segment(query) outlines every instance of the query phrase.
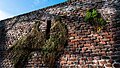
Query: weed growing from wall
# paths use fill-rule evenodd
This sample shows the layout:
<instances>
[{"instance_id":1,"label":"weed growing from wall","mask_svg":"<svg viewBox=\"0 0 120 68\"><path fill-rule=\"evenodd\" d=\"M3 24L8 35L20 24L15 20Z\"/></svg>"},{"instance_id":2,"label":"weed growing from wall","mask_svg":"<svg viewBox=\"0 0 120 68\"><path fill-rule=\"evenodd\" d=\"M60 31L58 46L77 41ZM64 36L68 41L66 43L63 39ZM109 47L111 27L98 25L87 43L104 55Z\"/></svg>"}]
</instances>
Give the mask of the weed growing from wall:
<instances>
[{"instance_id":1,"label":"weed growing from wall","mask_svg":"<svg viewBox=\"0 0 120 68\"><path fill-rule=\"evenodd\" d=\"M106 21L102 18L100 13L97 13L99 12L95 9L90 9L88 10L87 11L84 19L87 23L88 22L94 27L95 31L99 32L106 24Z\"/></svg>"}]
</instances>

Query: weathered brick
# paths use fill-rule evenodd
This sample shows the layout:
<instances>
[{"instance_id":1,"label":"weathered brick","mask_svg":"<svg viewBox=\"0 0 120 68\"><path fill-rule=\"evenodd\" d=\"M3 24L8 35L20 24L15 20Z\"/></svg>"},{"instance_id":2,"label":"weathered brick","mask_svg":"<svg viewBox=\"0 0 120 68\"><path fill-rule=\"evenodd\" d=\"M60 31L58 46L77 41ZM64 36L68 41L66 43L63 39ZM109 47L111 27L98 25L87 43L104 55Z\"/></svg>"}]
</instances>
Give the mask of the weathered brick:
<instances>
[{"instance_id":1,"label":"weathered brick","mask_svg":"<svg viewBox=\"0 0 120 68\"><path fill-rule=\"evenodd\" d=\"M82 51L86 51L86 49L88 48L84 47L83 46Z\"/></svg>"},{"instance_id":2,"label":"weathered brick","mask_svg":"<svg viewBox=\"0 0 120 68\"><path fill-rule=\"evenodd\" d=\"M69 37L70 40L73 40L75 38L73 37Z\"/></svg>"},{"instance_id":3,"label":"weathered brick","mask_svg":"<svg viewBox=\"0 0 120 68\"><path fill-rule=\"evenodd\" d=\"M97 36L96 37L100 35L96 34L93 34L93 36Z\"/></svg>"},{"instance_id":4,"label":"weathered brick","mask_svg":"<svg viewBox=\"0 0 120 68\"><path fill-rule=\"evenodd\" d=\"M115 63L112 65L116 68L119 68L120 67L120 63Z\"/></svg>"},{"instance_id":5,"label":"weathered brick","mask_svg":"<svg viewBox=\"0 0 120 68\"><path fill-rule=\"evenodd\" d=\"M93 62L92 61L88 61L84 64L93 64Z\"/></svg>"},{"instance_id":6,"label":"weathered brick","mask_svg":"<svg viewBox=\"0 0 120 68\"><path fill-rule=\"evenodd\" d=\"M87 59L88 61L92 61L93 59L93 57L88 57Z\"/></svg>"},{"instance_id":7,"label":"weathered brick","mask_svg":"<svg viewBox=\"0 0 120 68\"><path fill-rule=\"evenodd\" d=\"M109 41L109 39L101 39L101 41Z\"/></svg>"},{"instance_id":8,"label":"weathered brick","mask_svg":"<svg viewBox=\"0 0 120 68\"><path fill-rule=\"evenodd\" d=\"M104 32L102 33L100 34L102 35L108 35L108 32Z\"/></svg>"},{"instance_id":9,"label":"weathered brick","mask_svg":"<svg viewBox=\"0 0 120 68\"><path fill-rule=\"evenodd\" d=\"M88 38L84 38L82 39L86 41L87 40L91 40Z\"/></svg>"},{"instance_id":10,"label":"weathered brick","mask_svg":"<svg viewBox=\"0 0 120 68\"><path fill-rule=\"evenodd\" d=\"M73 44L75 45L79 45L79 42L78 41Z\"/></svg>"},{"instance_id":11,"label":"weathered brick","mask_svg":"<svg viewBox=\"0 0 120 68\"><path fill-rule=\"evenodd\" d=\"M119 48L120 46L120 44L114 44L114 46L115 48Z\"/></svg>"},{"instance_id":12,"label":"weathered brick","mask_svg":"<svg viewBox=\"0 0 120 68\"><path fill-rule=\"evenodd\" d=\"M96 43L97 41L97 43L101 40L97 39L93 41Z\"/></svg>"},{"instance_id":13,"label":"weathered brick","mask_svg":"<svg viewBox=\"0 0 120 68\"><path fill-rule=\"evenodd\" d=\"M102 52L106 52L107 50L107 48L103 49L101 49Z\"/></svg>"},{"instance_id":14,"label":"weathered brick","mask_svg":"<svg viewBox=\"0 0 120 68\"><path fill-rule=\"evenodd\" d=\"M61 66L62 64L66 64L68 62L64 61L60 61Z\"/></svg>"},{"instance_id":15,"label":"weathered brick","mask_svg":"<svg viewBox=\"0 0 120 68\"><path fill-rule=\"evenodd\" d=\"M89 30L88 32L85 32L86 35L90 34Z\"/></svg>"},{"instance_id":16,"label":"weathered brick","mask_svg":"<svg viewBox=\"0 0 120 68\"><path fill-rule=\"evenodd\" d=\"M111 48L111 45L104 45L106 49L107 48Z\"/></svg>"},{"instance_id":17,"label":"weathered brick","mask_svg":"<svg viewBox=\"0 0 120 68\"><path fill-rule=\"evenodd\" d=\"M90 44L84 44L85 47L90 47L92 45Z\"/></svg>"},{"instance_id":18,"label":"weathered brick","mask_svg":"<svg viewBox=\"0 0 120 68\"><path fill-rule=\"evenodd\" d=\"M100 46L95 46L96 49L100 49L102 47Z\"/></svg>"},{"instance_id":19,"label":"weathered brick","mask_svg":"<svg viewBox=\"0 0 120 68\"><path fill-rule=\"evenodd\" d=\"M94 60L100 60L100 57L99 56L95 56L94 58L93 56Z\"/></svg>"},{"instance_id":20,"label":"weathered brick","mask_svg":"<svg viewBox=\"0 0 120 68\"><path fill-rule=\"evenodd\" d=\"M112 38L112 35L108 35L105 37L109 38Z\"/></svg>"},{"instance_id":21,"label":"weathered brick","mask_svg":"<svg viewBox=\"0 0 120 68\"><path fill-rule=\"evenodd\" d=\"M101 55L106 56L106 52L104 51L100 52Z\"/></svg>"},{"instance_id":22,"label":"weathered brick","mask_svg":"<svg viewBox=\"0 0 120 68\"><path fill-rule=\"evenodd\" d=\"M91 50L95 50L95 47L93 46L90 47Z\"/></svg>"},{"instance_id":23,"label":"weathered brick","mask_svg":"<svg viewBox=\"0 0 120 68\"><path fill-rule=\"evenodd\" d=\"M76 61L78 59L75 57L70 57L69 60L72 61Z\"/></svg>"},{"instance_id":24,"label":"weathered brick","mask_svg":"<svg viewBox=\"0 0 120 68\"><path fill-rule=\"evenodd\" d=\"M90 55L90 53L84 53L83 56L89 57Z\"/></svg>"},{"instance_id":25,"label":"weathered brick","mask_svg":"<svg viewBox=\"0 0 120 68\"><path fill-rule=\"evenodd\" d=\"M76 36L78 35L76 34L71 34L71 36L75 37Z\"/></svg>"},{"instance_id":26,"label":"weathered brick","mask_svg":"<svg viewBox=\"0 0 120 68\"><path fill-rule=\"evenodd\" d=\"M118 40L114 42L117 44L120 44L120 40Z\"/></svg>"},{"instance_id":27,"label":"weathered brick","mask_svg":"<svg viewBox=\"0 0 120 68\"><path fill-rule=\"evenodd\" d=\"M72 61L67 61L67 64L71 65L72 63Z\"/></svg>"},{"instance_id":28,"label":"weathered brick","mask_svg":"<svg viewBox=\"0 0 120 68\"><path fill-rule=\"evenodd\" d=\"M67 59L63 57L62 56L61 61L67 61Z\"/></svg>"},{"instance_id":29,"label":"weathered brick","mask_svg":"<svg viewBox=\"0 0 120 68\"><path fill-rule=\"evenodd\" d=\"M91 53L90 56L94 56L92 57L97 56L98 56L98 53Z\"/></svg>"},{"instance_id":30,"label":"weathered brick","mask_svg":"<svg viewBox=\"0 0 120 68\"><path fill-rule=\"evenodd\" d=\"M80 65L85 64L85 62L80 60L79 63Z\"/></svg>"},{"instance_id":31,"label":"weathered brick","mask_svg":"<svg viewBox=\"0 0 120 68\"><path fill-rule=\"evenodd\" d=\"M109 59L108 61L107 59L107 63L109 63L113 64L114 62L114 60L113 59Z\"/></svg>"},{"instance_id":32,"label":"weathered brick","mask_svg":"<svg viewBox=\"0 0 120 68\"><path fill-rule=\"evenodd\" d=\"M81 39L81 37L79 36L75 36L75 39Z\"/></svg>"},{"instance_id":33,"label":"weathered brick","mask_svg":"<svg viewBox=\"0 0 120 68\"><path fill-rule=\"evenodd\" d=\"M73 52L77 49L75 47L73 47L69 49Z\"/></svg>"},{"instance_id":34,"label":"weathered brick","mask_svg":"<svg viewBox=\"0 0 120 68\"><path fill-rule=\"evenodd\" d=\"M93 64L94 64L98 65L99 63L99 61L97 60L93 60Z\"/></svg>"},{"instance_id":35,"label":"weathered brick","mask_svg":"<svg viewBox=\"0 0 120 68\"><path fill-rule=\"evenodd\" d=\"M102 39L104 37L100 36L97 36L98 39Z\"/></svg>"},{"instance_id":36,"label":"weathered brick","mask_svg":"<svg viewBox=\"0 0 120 68\"><path fill-rule=\"evenodd\" d=\"M116 51L115 53L116 55L120 55L120 51Z\"/></svg>"},{"instance_id":37,"label":"weathered brick","mask_svg":"<svg viewBox=\"0 0 120 68\"><path fill-rule=\"evenodd\" d=\"M105 60L99 60L99 65L102 66L107 63Z\"/></svg>"},{"instance_id":38,"label":"weathered brick","mask_svg":"<svg viewBox=\"0 0 120 68\"><path fill-rule=\"evenodd\" d=\"M104 67L108 68L112 68L112 64L110 63L108 63L104 65L106 66Z\"/></svg>"},{"instance_id":39,"label":"weathered brick","mask_svg":"<svg viewBox=\"0 0 120 68\"><path fill-rule=\"evenodd\" d=\"M104 59L108 59L107 60L111 58L108 56L103 56L100 58Z\"/></svg>"},{"instance_id":40,"label":"weathered brick","mask_svg":"<svg viewBox=\"0 0 120 68\"><path fill-rule=\"evenodd\" d=\"M114 41L110 41L111 44L114 44Z\"/></svg>"},{"instance_id":41,"label":"weathered brick","mask_svg":"<svg viewBox=\"0 0 120 68\"><path fill-rule=\"evenodd\" d=\"M78 41L75 39L70 41L72 42L70 43L74 43Z\"/></svg>"},{"instance_id":42,"label":"weathered brick","mask_svg":"<svg viewBox=\"0 0 120 68\"><path fill-rule=\"evenodd\" d=\"M97 68L98 66L99 65L96 64L92 65L92 68Z\"/></svg>"},{"instance_id":43,"label":"weathered brick","mask_svg":"<svg viewBox=\"0 0 120 68\"><path fill-rule=\"evenodd\" d=\"M115 60L119 58L120 56L120 55L111 55L111 59Z\"/></svg>"},{"instance_id":44,"label":"weathered brick","mask_svg":"<svg viewBox=\"0 0 120 68\"><path fill-rule=\"evenodd\" d=\"M88 59L85 57L81 57L81 60L86 61Z\"/></svg>"},{"instance_id":45,"label":"weathered brick","mask_svg":"<svg viewBox=\"0 0 120 68\"><path fill-rule=\"evenodd\" d=\"M110 52L106 52L108 56L109 56L113 55L113 52L111 50Z\"/></svg>"},{"instance_id":46,"label":"weathered brick","mask_svg":"<svg viewBox=\"0 0 120 68\"><path fill-rule=\"evenodd\" d=\"M107 43L103 41L102 41L99 43L105 45Z\"/></svg>"}]
</instances>

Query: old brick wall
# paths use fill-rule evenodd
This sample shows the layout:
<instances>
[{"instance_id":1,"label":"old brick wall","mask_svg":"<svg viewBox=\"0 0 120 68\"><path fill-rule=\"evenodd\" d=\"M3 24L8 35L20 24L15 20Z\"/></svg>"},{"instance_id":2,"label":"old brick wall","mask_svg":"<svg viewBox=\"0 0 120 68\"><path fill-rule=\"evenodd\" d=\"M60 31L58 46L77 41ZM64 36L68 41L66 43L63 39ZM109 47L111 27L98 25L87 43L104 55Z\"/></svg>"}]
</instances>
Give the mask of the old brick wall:
<instances>
[{"instance_id":1,"label":"old brick wall","mask_svg":"<svg viewBox=\"0 0 120 68\"><path fill-rule=\"evenodd\" d=\"M56 59L56 68L115 68L120 68L120 54L120 46L119 42L120 38L119 37L120 29L119 22L120 24L119 17L120 19L119 12L120 11L118 8L120 1L109 4L104 6L105 2L103 2L100 0L100 2L96 3L97 2L92 2L88 0L76 0L78 1L67 2L63 3L53 6L39 10L25 14L11 18L6 20L0 21L2 29L0 33L0 42L0 64L1 68L13 68L11 61L5 58L7 56L3 56L6 54L5 51L7 49L17 41L21 36L25 36L32 28L32 26L35 22L36 20L40 20L43 24L42 23L41 27L44 31L46 24L46 20L49 19L54 19L54 15L58 15L62 17L62 22L66 24L68 31L68 46L66 46L63 53L57 61ZM85 13L88 8L94 7L96 6L98 10L105 18L105 19L109 21L107 24L104 29L103 29L99 32L95 32L92 26L88 23L84 22L84 19ZM41 56L39 52L33 52L33 56L32 57L25 65L26 68L39 68L41 67L46 68L45 64L41 60Z\"/></svg>"},{"instance_id":2,"label":"old brick wall","mask_svg":"<svg viewBox=\"0 0 120 68\"><path fill-rule=\"evenodd\" d=\"M1 30L0 35L0 42L1 40L0 45L0 68L2 67L3 68L13 68L13 64L12 64L11 60L8 59L13 55L8 55L6 52L6 50L12 46L14 44L16 44L14 43L22 37L27 35L26 34L30 32L33 27L33 25L36 21L40 21L41 22L41 26L40 24L39 28L42 29L43 33L46 29L46 21L50 19L52 20L54 17L52 15L45 13L41 11L34 11L36 12L32 12L28 14L22 15L15 17L14 17L10 19L4 20L0 22L1 23L1 27L0 32ZM35 54L34 51L33 54ZM33 56L34 58L34 55Z\"/></svg>"}]
</instances>

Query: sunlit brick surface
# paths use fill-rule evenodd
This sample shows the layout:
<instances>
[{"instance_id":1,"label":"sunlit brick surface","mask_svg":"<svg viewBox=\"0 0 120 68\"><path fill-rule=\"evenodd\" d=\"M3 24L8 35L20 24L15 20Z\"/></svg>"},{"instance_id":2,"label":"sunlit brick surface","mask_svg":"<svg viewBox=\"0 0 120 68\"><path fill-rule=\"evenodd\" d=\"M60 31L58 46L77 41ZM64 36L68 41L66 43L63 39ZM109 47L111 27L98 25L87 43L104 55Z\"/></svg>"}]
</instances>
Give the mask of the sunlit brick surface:
<instances>
[{"instance_id":1,"label":"sunlit brick surface","mask_svg":"<svg viewBox=\"0 0 120 68\"><path fill-rule=\"evenodd\" d=\"M11 46L20 38L30 32L36 20L42 21L40 22L42 23L41 26L39 28L43 30L43 33L46 29L46 20L51 19L49 20L53 20L54 19L54 15L57 15L62 16L62 22L66 24L68 31L68 44L64 49L64 51L60 57L56 61L56 67L54 68L120 68L120 22L120 1L118 0L117 0L113 2L110 0L109 1L111 2L104 2L101 0L91 1L93 0L77 0L79 1L67 2L63 3L53 6L39 10L22 15L9 19L1 21L0 22L0 68L13 68L12 60L8 59L11 56L9 55L8 57L8 55L5 51ZM84 17L87 9L94 7L95 5L96 7L101 14L103 18L107 20L109 22L104 26L106 27L99 32L95 32L93 27L88 23L84 22ZM39 52L32 52L32 58L28 60L29 61L25 63L25 68L47 68L47 67L41 59L41 56Z\"/></svg>"}]
</instances>

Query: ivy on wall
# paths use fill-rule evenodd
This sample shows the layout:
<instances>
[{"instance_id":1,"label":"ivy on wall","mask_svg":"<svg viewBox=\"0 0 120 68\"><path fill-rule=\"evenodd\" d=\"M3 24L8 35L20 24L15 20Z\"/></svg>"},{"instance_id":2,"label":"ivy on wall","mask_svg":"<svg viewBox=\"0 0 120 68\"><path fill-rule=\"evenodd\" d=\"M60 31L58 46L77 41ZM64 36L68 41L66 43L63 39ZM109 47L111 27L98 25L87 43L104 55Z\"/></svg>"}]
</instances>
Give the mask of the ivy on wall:
<instances>
[{"instance_id":1,"label":"ivy on wall","mask_svg":"<svg viewBox=\"0 0 120 68\"><path fill-rule=\"evenodd\" d=\"M27 36L23 37L19 40L10 48L9 47L8 53L9 51L12 56L11 58L14 64L14 66L15 68L19 68L23 67L25 62L28 60L31 55L31 52L35 51L39 51L42 55L42 62L43 60L45 64L50 68L54 68L55 64L55 61L58 56L59 56L61 51L63 50L67 40L67 31L66 26L62 23L61 23L60 19L55 19L54 23L53 23L51 28L50 29L50 38L48 39L46 39L45 34L41 32L41 30L39 31L38 27L40 24L40 22L36 22L34 25L34 28L32 30Z\"/></svg>"},{"instance_id":2,"label":"ivy on wall","mask_svg":"<svg viewBox=\"0 0 120 68\"><path fill-rule=\"evenodd\" d=\"M91 9L87 10L85 17L84 21L85 20L87 22L88 22L94 27L95 31L99 32L107 23L101 16L100 12L99 14L98 11L95 9Z\"/></svg>"}]
</instances>

